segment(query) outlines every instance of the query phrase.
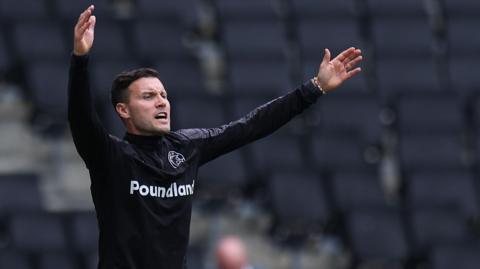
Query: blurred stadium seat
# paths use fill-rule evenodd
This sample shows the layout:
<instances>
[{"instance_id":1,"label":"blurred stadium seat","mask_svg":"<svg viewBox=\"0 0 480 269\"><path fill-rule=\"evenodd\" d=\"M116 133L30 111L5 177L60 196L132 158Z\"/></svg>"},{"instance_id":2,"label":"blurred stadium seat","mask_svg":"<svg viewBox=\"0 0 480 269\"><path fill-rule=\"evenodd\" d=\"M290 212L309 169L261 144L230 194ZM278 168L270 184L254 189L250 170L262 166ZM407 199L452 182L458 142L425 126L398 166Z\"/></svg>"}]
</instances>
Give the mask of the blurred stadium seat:
<instances>
[{"instance_id":1,"label":"blurred stadium seat","mask_svg":"<svg viewBox=\"0 0 480 269\"><path fill-rule=\"evenodd\" d=\"M299 23L299 41L303 54L303 59L312 59L320 61L323 55L323 48L329 48L333 56L336 55L345 49L352 46L361 47L362 41L357 24L353 17L346 17L348 18L326 20L328 19L302 20ZM321 35L313 33L322 33Z\"/></svg>"},{"instance_id":2,"label":"blurred stadium seat","mask_svg":"<svg viewBox=\"0 0 480 269\"><path fill-rule=\"evenodd\" d=\"M199 98L193 97L191 98L183 98L176 101L175 104L172 104L171 113L173 115L176 122L173 122L178 129L199 128L212 128L219 127L226 123L224 108L221 98Z\"/></svg>"},{"instance_id":3,"label":"blurred stadium seat","mask_svg":"<svg viewBox=\"0 0 480 269\"><path fill-rule=\"evenodd\" d=\"M33 105L33 121L35 129L42 134L54 136L63 134L67 126L67 91L65 90L68 85L68 64L64 61L51 61L46 60L35 62L31 61L26 72Z\"/></svg>"},{"instance_id":4,"label":"blurred stadium seat","mask_svg":"<svg viewBox=\"0 0 480 269\"><path fill-rule=\"evenodd\" d=\"M346 218L346 223L347 231L350 236L350 245L358 264L367 263L370 261L377 261L383 264L382 268L387 267L401 267L410 254L410 248L401 216L401 212L395 209L381 208L361 209L353 210Z\"/></svg>"},{"instance_id":5,"label":"blurred stadium seat","mask_svg":"<svg viewBox=\"0 0 480 269\"><path fill-rule=\"evenodd\" d=\"M13 41L17 55L21 60L29 62L33 60L63 60L68 56L66 44L62 34L61 26L53 21L48 21L20 21L13 25ZM35 47L31 45L35 43Z\"/></svg>"},{"instance_id":6,"label":"blurred stadium seat","mask_svg":"<svg viewBox=\"0 0 480 269\"><path fill-rule=\"evenodd\" d=\"M268 59L272 60L285 57L287 48L286 39L286 34L280 20L242 21L237 20L235 21L226 21L223 26L224 45L230 61L251 60L263 61L264 59Z\"/></svg>"},{"instance_id":7,"label":"blurred stadium seat","mask_svg":"<svg viewBox=\"0 0 480 269\"><path fill-rule=\"evenodd\" d=\"M74 26L81 12L86 9L89 5L94 4L95 6L95 13L99 18L110 17L111 13L111 1L107 0L97 0L93 3L89 0L66 1L60 0L51 0L56 17L68 23L68 29Z\"/></svg>"},{"instance_id":8,"label":"blurred stadium seat","mask_svg":"<svg viewBox=\"0 0 480 269\"><path fill-rule=\"evenodd\" d=\"M253 161L259 172L265 174L278 170L280 168L298 168L306 167L306 156L301 147L300 141L298 136L285 134L276 134L266 139L262 139L251 145L251 149L253 154Z\"/></svg>"},{"instance_id":9,"label":"blurred stadium seat","mask_svg":"<svg viewBox=\"0 0 480 269\"><path fill-rule=\"evenodd\" d=\"M34 174L0 174L0 214L2 217L10 213L26 211L38 211L42 208L39 177ZM22 192L22 196L18 194Z\"/></svg>"},{"instance_id":10,"label":"blurred stadium seat","mask_svg":"<svg viewBox=\"0 0 480 269\"><path fill-rule=\"evenodd\" d=\"M31 264L29 256L17 251L7 250L1 249L0 252L0 268L5 268L26 269L31 269L35 268Z\"/></svg>"},{"instance_id":11,"label":"blurred stadium seat","mask_svg":"<svg viewBox=\"0 0 480 269\"><path fill-rule=\"evenodd\" d=\"M447 43L449 47L449 62L451 82L453 90L458 91L467 96L472 94L477 94L480 89L478 76L473 71L475 68L476 63L479 59L479 55L480 36L471 34L480 26L480 19L478 15L480 11L480 6L477 2L473 2L462 0L458 1L444 0L447 28Z\"/></svg>"},{"instance_id":12,"label":"blurred stadium seat","mask_svg":"<svg viewBox=\"0 0 480 269\"><path fill-rule=\"evenodd\" d=\"M474 72L476 63L477 63L479 58L467 56L465 59L460 57L451 59L450 68L452 80L452 84L453 90L455 90L466 95L474 93L474 94L478 94L480 87L478 86L480 81L478 75Z\"/></svg>"},{"instance_id":13,"label":"blurred stadium seat","mask_svg":"<svg viewBox=\"0 0 480 269\"><path fill-rule=\"evenodd\" d=\"M349 133L343 133L315 132L310 142L311 160L313 162L315 167L320 167L332 171L340 171L360 169L368 167L368 164L365 159L365 151L369 145L366 141L359 137Z\"/></svg>"},{"instance_id":14,"label":"blurred stadium seat","mask_svg":"<svg viewBox=\"0 0 480 269\"><path fill-rule=\"evenodd\" d=\"M5 38L0 33L0 79L3 80L3 77L11 65L11 57L8 52L7 48L7 44ZM2 30L1 27L0 30Z\"/></svg>"},{"instance_id":15,"label":"blurred stadium seat","mask_svg":"<svg viewBox=\"0 0 480 269\"><path fill-rule=\"evenodd\" d=\"M447 14L450 17L461 17L463 16L474 17L478 15L480 11L480 3L467 0L443 0Z\"/></svg>"},{"instance_id":16,"label":"blurred stadium seat","mask_svg":"<svg viewBox=\"0 0 480 269\"><path fill-rule=\"evenodd\" d=\"M136 5L136 13L137 17L152 18L156 20L169 21L174 21L186 23L190 23L195 22L196 18L196 14L195 12L198 8L199 1L195 0L191 0L167 1L145 0L138 0L134 2Z\"/></svg>"},{"instance_id":17,"label":"blurred stadium seat","mask_svg":"<svg viewBox=\"0 0 480 269\"><path fill-rule=\"evenodd\" d=\"M9 20L10 21L26 20L37 19L44 19L48 17L49 13L47 6L47 1L43 0L34 1L28 0L0 0L0 18Z\"/></svg>"},{"instance_id":18,"label":"blurred stadium seat","mask_svg":"<svg viewBox=\"0 0 480 269\"><path fill-rule=\"evenodd\" d=\"M85 211L81 212L80 211L76 212L72 212L67 215L67 228L70 232L71 236L71 242L74 250L80 253L89 254L97 250L98 248L99 231L98 230L96 214L92 211Z\"/></svg>"},{"instance_id":19,"label":"blurred stadium seat","mask_svg":"<svg viewBox=\"0 0 480 269\"><path fill-rule=\"evenodd\" d=\"M435 64L431 56L425 56L423 57L414 57L410 58L406 57L400 57L396 59L385 57L386 58L379 57L377 61L377 69L378 85L380 90L380 94L383 98L396 100L396 97L400 94L406 92L437 92L441 89L439 80L435 70Z\"/></svg>"},{"instance_id":20,"label":"blurred stadium seat","mask_svg":"<svg viewBox=\"0 0 480 269\"><path fill-rule=\"evenodd\" d=\"M465 111L460 98L455 92L409 92L400 95L397 100L398 118L398 127L401 133L406 133L418 131L433 131L434 135L445 131L461 133L466 125L465 116Z\"/></svg>"},{"instance_id":21,"label":"blurred stadium seat","mask_svg":"<svg viewBox=\"0 0 480 269\"><path fill-rule=\"evenodd\" d=\"M327 221L331 213L325 195L326 192L322 186L320 177L314 173L305 170L287 169L277 170L269 179L268 190L270 201L271 210L274 216L274 228L280 238L295 245L304 243L304 239L310 234L320 232L322 227Z\"/></svg>"},{"instance_id":22,"label":"blurred stadium seat","mask_svg":"<svg viewBox=\"0 0 480 269\"><path fill-rule=\"evenodd\" d=\"M131 36L134 46L133 52L137 54L144 62L163 60L168 59L172 60L177 59L188 59L190 56L188 50L183 42L184 34L185 32L179 24L166 21L159 21L153 19L149 20L141 18L134 22L133 29Z\"/></svg>"},{"instance_id":23,"label":"blurred stadium seat","mask_svg":"<svg viewBox=\"0 0 480 269\"><path fill-rule=\"evenodd\" d=\"M261 94L272 93L272 92L278 95L287 91L287 89L291 89L291 84L289 78L289 69L287 63L282 60L266 60L262 61L236 61L230 63L230 75L232 88L226 89L235 93L247 93L252 94L257 93Z\"/></svg>"},{"instance_id":24,"label":"blurred stadium seat","mask_svg":"<svg viewBox=\"0 0 480 269\"><path fill-rule=\"evenodd\" d=\"M131 49L128 46L126 41L127 37L123 29L125 28L119 21L115 20L105 20L95 26L95 34L102 37L95 41L95 46L92 50L92 58L100 60L107 59L115 60L126 59L130 59L132 58L130 54Z\"/></svg>"},{"instance_id":25,"label":"blurred stadium seat","mask_svg":"<svg viewBox=\"0 0 480 269\"><path fill-rule=\"evenodd\" d=\"M402 165L406 172L407 171L418 169L452 169L466 167L466 163L464 159L464 153L461 136L458 132L444 132L433 135L427 132L418 132L416 133L406 133L401 136L399 142L400 146L399 151Z\"/></svg>"},{"instance_id":26,"label":"blurred stadium seat","mask_svg":"<svg viewBox=\"0 0 480 269\"><path fill-rule=\"evenodd\" d=\"M299 19L303 18L320 17L324 18L327 17L346 17L351 16L355 13L354 4L354 0L350 0L330 1L322 2L311 0L293 0L295 1L290 1L295 15Z\"/></svg>"},{"instance_id":27,"label":"blurred stadium seat","mask_svg":"<svg viewBox=\"0 0 480 269\"><path fill-rule=\"evenodd\" d=\"M375 0L367 0L371 24L371 33L376 59L376 67L379 91L385 100L391 100L400 91L436 90L440 88L439 75L439 68L436 63L436 55L434 49L434 35L432 27L429 23L429 19L425 3L421 1L410 0L391 3Z\"/></svg>"},{"instance_id":28,"label":"blurred stadium seat","mask_svg":"<svg viewBox=\"0 0 480 269\"><path fill-rule=\"evenodd\" d=\"M248 183L248 174L240 151L235 151L223 156L221 156L216 160L203 166L201 170L199 171L198 180L199 191L207 198L221 200L227 200L242 197L244 191Z\"/></svg>"},{"instance_id":29,"label":"blurred stadium seat","mask_svg":"<svg viewBox=\"0 0 480 269\"><path fill-rule=\"evenodd\" d=\"M53 252L40 254L38 258L37 265L39 269L50 269L54 268L69 269L77 269L77 262L74 256L71 252L65 251L59 252Z\"/></svg>"},{"instance_id":30,"label":"blurred stadium seat","mask_svg":"<svg viewBox=\"0 0 480 269\"><path fill-rule=\"evenodd\" d=\"M177 96L180 98L188 95L199 96L208 94L205 89L205 80L202 75L203 75L198 62L194 60L180 60L160 60L154 64L154 68L158 71L163 84L169 96Z\"/></svg>"},{"instance_id":31,"label":"blurred stadium seat","mask_svg":"<svg viewBox=\"0 0 480 269\"><path fill-rule=\"evenodd\" d=\"M319 100L317 105L312 106L308 112L312 117L314 127L320 130L327 130L332 133L351 133L363 138L373 143L380 139L381 132L380 115L381 109L380 102L375 95L365 93L356 91L345 93L335 93Z\"/></svg>"},{"instance_id":32,"label":"blurred stadium seat","mask_svg":"<svg viewBox=\"0 0 480 269\"><path fill-rule=\"evenodd\" d=\"M462 218L460 208L453 206L433 206L431 207L425 206L423 207L415 207L410 210L410 228L412 232L415 249L418 253L424 253L430 251L432 247L449 244L457 244L463 242L469 242L469 240L473 238L473 234L464 218Z\"/></svg>"},{"instance_id":33,"label":"blurred stadium seat","mask_svg":"<svg viewBox=\"0 0 480 269\"><path fill-rule=\"evenodd\" d=\"M280 2L276 0L248 0L240 2L235 0L216 0L216 6L221 14L222 18L226 19L237 20L248 20L257 19L268 20L280 17Z\"/></svg>"},{"instance_id":34,"label":"blurred stadium seat","mask_svg":"<svg viewBox=\"0 0 480 269\"><path fill-rule=\"evenodd\" d=\"M364 171L358 170L360 171L340 172L342 171L337 172L332 175L331 183L336 206L344 213L353 211L357 209L387 207L388 203L387 202L386 195L383 189L382 183L374 171Z\"/></svg>"},{"instance_id":35,"label":"blurred stadium seat","mask_svg":"<svg viewBox=\"0 0 480 269\"><path fill-rule=\"evenodd\" d=\"M68 244L64 225L62 216L52 213L40 212L38 213L22 213L14 214L9 217L7 228L11 234L10 243L12 248L27 252L39 253L52 251L62 251L68 248Z\"/></svg>"},{"instance_id":36,"label":"blurred stadium seat","mask_svg":"<svg viewBox=\"0 0 480 269\"><path fill-rule=\"evenodd\" d=\"M472 269L477 268L480 263L480 258L478 255L480 248L478 243L474 244L463 244L440 246L435 248L432 253L431 258L432 269L446 269L450 268L457 267L464 269Z\"/></svg>"},{"instance_id":37,"label":"blurred stadium seat","mask_svg":"<svg viewBox=\"0 0 480 269\"><path fill-rule=\"evenodd\" d=\"M472 219L479 215L479 210L477 202L478 196L475 185L475 178L473 174L467 170L458 170L436 171L426 170L409 173L407 177L406 188L407 201L411 207L418 208L426 206L436 207L449 206L453 206L459 209L463 220Z\"/></svg>"}]
</instances>

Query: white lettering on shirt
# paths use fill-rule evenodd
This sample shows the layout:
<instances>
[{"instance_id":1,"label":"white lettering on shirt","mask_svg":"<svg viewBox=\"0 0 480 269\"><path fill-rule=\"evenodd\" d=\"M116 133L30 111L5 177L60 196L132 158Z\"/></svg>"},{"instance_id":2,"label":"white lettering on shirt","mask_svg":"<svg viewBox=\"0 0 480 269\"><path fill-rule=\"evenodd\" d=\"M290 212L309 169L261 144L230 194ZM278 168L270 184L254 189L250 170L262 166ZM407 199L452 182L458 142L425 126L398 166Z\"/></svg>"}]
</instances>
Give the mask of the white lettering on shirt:
<instances>
[{"instance_id":1,"label":"white lettering on shirt","mask_svg":"<svg viewBox=\"0 0 480 269\"><path fill-rule=\"evenodd\" d=\"M194 185L195 181L193 180L192 184L186 184L178 185L174 181L168 188L152 185L148 185L140 184L139 181L131 180L130 185L130 194L133 195L136 191L142 196L147 196L163 198L168 198L182 196L193 195L194 189Z\"/></svg>"}]
</instances>

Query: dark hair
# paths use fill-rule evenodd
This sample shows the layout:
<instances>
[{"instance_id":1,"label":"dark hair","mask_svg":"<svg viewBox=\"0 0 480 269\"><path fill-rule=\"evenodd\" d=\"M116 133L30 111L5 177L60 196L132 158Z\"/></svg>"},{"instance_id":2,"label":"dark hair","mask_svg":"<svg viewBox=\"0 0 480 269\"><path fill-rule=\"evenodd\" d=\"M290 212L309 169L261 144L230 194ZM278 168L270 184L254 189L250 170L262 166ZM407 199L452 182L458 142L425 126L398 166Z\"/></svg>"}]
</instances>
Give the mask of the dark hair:
<instances>
[{"instance_id":1,"label":"dark hair","mask_svg":"<svg viewBox=\"0 0 480 269\"><path fill-rule=\"evenodd\" d=\"M160 79L158 72L154 69L150 68L141 68L128 71L124 71L117 75L112 84L111 91L111 101L114 108L115 108L116 104L121 102L125 103L128 102L129 95L127 90L130 84L139 79L145 77L155 77Z\"/></svg>"}]
</instances>

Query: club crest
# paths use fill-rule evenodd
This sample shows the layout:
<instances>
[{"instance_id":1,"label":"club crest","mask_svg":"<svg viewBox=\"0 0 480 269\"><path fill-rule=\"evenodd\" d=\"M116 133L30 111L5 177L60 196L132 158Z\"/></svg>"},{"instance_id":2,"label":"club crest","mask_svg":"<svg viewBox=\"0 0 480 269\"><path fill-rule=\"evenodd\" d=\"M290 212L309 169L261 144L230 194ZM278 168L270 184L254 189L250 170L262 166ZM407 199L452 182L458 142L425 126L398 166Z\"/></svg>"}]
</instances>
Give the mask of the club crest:
<instances>
[{"instance_id":1,"label":"club crest","mask_svg":"<svg viewBox=\"0 0 480 269\"><path fill-rule=\"evenodd\" d=\"M185 157L180 153L173 151L169 151L168 154L168 159L173 168L178 168L181 164L181 163L185 162Z\"/></svg>"}]
</instances>

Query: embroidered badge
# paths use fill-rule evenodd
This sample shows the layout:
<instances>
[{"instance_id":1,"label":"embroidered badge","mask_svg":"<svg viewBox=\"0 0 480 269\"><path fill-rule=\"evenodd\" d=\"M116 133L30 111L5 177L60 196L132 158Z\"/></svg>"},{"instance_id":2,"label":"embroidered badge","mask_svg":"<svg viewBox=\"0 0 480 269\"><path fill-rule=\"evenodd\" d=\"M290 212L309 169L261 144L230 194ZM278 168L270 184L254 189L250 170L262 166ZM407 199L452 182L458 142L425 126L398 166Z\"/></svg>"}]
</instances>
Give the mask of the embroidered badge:
<instances>
[{"instance_id":1,"label":"embroidered badge","mask_svg":"<svg viewBox=\"0 0 480 269\"><path fill-rule=\"evenodd\" d=\"M173 151L169 151L168 154L168 159L173 168L178 168L181 164L181 163L185 162L185 157L180 153Z\"/></svg>"}]
</instances>

